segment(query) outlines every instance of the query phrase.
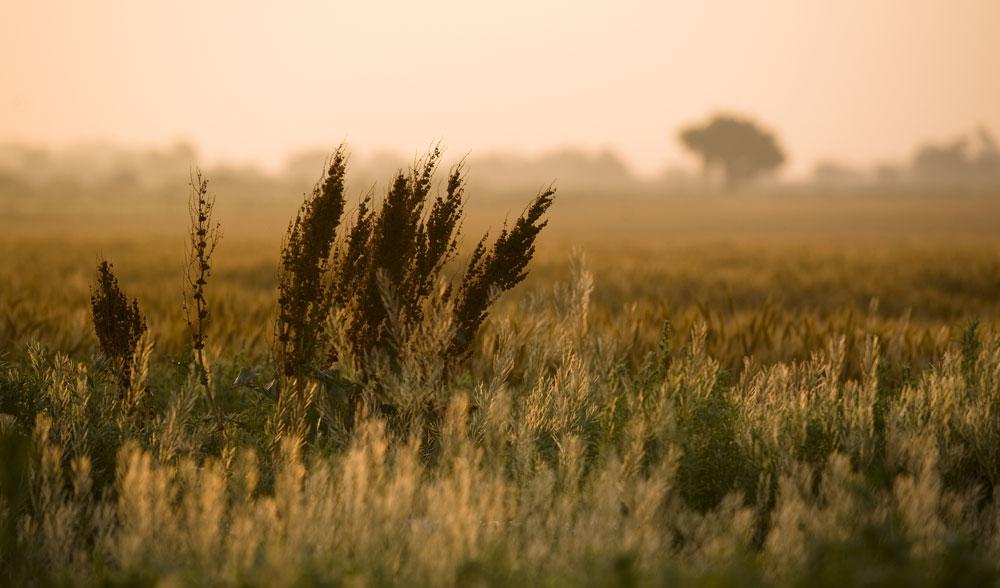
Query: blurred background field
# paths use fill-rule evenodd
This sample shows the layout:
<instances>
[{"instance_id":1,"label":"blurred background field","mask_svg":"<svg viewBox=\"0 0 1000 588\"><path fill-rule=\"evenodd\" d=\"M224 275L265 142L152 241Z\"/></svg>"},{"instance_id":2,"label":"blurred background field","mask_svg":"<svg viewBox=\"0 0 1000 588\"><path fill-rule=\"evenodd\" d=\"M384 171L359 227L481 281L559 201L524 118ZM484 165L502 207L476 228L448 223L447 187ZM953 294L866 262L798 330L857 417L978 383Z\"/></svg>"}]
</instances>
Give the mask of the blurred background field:
<instances>
[{"instance_id":1,"label":"blurred background field","mask_svg":"<svg viewBox=\"0 0 1000 588\"><path fill-rule=\"evenodd\" d=\"M589 185L570 174L564 186L558 174L575 166L523 160L522 164L468 160L471 181L459 263L483 233L501 229L500 219L515 217L546 176L561 188L526 284L503 299L503 314L515 318L525 299L542 295L568 276L570 258L582 255L596 279L591 313L597 328L631 328L638 350L654 341L665 319L685 333L698 320L709 325L709 350L735 370L747 355L766 362L805 358L834 334L846 333L852 341L870 331L904 338L903 353L922 366L970 320L993 328L1000 316L1000 195L992 185L919 183L830 185L815 181L788 184L764 183L730 191L704 180L642 181L623 177L619 188L601 174ZM168 173L154 187L127 181L113 174L88 182L70 174L61 182L8 181L0 198L6 210L0 221L2 349L15 355L31 339L82 358L95 351L88 313L88 285L99 257L114 262L125 288L143 301L160 349L178 354L185 344L180 299L188 194L182 164L175 153ZM322 168L322 155L313 153L310 166L302 161L285 173L268 175L250 170L209 170L210 186L225 233L215 270L216 345L260 359L267 354L276 303L275 285L281 236L313 180L306 170ZM379 194L398 159L364 158L348 171L349 207L367 190ZM521 171L527 179L500 181L503 170ZM575 167L586 168L586 158L579 156Z\"/></svg>"}]
</instances>

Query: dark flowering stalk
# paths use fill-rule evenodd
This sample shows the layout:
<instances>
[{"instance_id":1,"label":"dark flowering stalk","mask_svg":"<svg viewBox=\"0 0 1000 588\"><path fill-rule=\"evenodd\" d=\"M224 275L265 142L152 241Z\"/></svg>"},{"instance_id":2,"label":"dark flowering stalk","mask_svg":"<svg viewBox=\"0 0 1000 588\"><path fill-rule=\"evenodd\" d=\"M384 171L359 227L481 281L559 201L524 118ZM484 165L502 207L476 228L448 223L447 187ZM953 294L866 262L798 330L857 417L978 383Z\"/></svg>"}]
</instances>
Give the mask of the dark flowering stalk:
<instances>
[{"instance_id":1,"label":"dark flowering stalk","mask_svg":"<svg viewBox=\"0 0 1000 588\"><path fill-rule=\"evenodd\" d=\"M276 440L287 431L300 431L304 429L305 408L310 401L307 380L317 368L315 360L326 339L326 325L334 295L328 279L331 254L345 205L344 186L347 157L342 146L334 154L323 177L302 205L287 231L282 248L278 290L278 313L275 338L275 359L284 382L278 387L276 413Z\"/></svg>"},{"instance_id":2,"label":"dark flowering stalk","mask_svg":"<svg viewBox=\"0 0 1000 588\"><path fill-rule=\"evenodd\" d=\"M370 199L363 200L346 242L336 253L331 273L336 306L347 309L346 337L365 372L366 356L376 352L393 354L390 342L390 318L383 299L386 287L391 289L396 308L391 319L408 331L423 320L423 306L433 292L444 268L457 254L464 203L464 168L460 163L449 175L444 192L430 200L432 179L442 152L435 148L407 174L398 173L378 211L370 211ZM463 280L453 298L449 285L444 299L455 299L455 328L449 354L457 360L467 351L476 332L485 319L497 293L511 289L525 277L527 266L534 253L535 238L546 224L542 219L552 202L554 190L548 189L537 196L510 230L504 229L494 244L487 249L485 236L474 251ZM338 359L335 350L329 360Z\"/></svg>"},{"instance_id":3,"label":"dark flowering stalk","mask_svg":"<svg viewBox=\"0 0 1000 588\"><path fill-rule=\"evenodd\" d=\"M201 384L216 422L220 436L225 434L224 419L211 384L205 351L206 343L206 333L210 320L209 308L205 294L208 279L211 273L212 256L221 238L221 224L214 220L215 198L208 193L208 182L199 169L191 180L191 190L189 198L190 242L186 272L187 289L184 294L184 307L187 325L191 339L194 364Z\"/></svg>"},{"instance_id":4,"label":"dark flowering stalk","mask_svg":"<svg viewBox=\"0 0 1000 588\"><path fill-rule=\"evenodd\" d=\"M378 387L371 379L388 365L391 370L413 342L400 334L416 334L429 318L424 316L448 263L457 255L465 198L464 168L460 163L450 173L442 194L432 195L433 179L443 153L436 147L407 172L400 171L393 179L383 200L376 205L367 194L338 242L336 234L344 208L343 186L346 160L342 147L336 152L325 175L290 226L282 252L276 358L287 385L278 394L277 421L288 430L303 430L289 415L303 415L311 397L306 380L332 377L328 367L349 371ZM543 218L552 202L554 189L539 194L510 229L505 228L489 248L485 239L477 246L456 295L448 284L437 302L452 305L441 352L446 363L463 358L498 292L509 290L525 278L527 266L534 253L534 240L545 224ZM326 365L316 365L318 349L331 342ZM332 316L336 323L336 337L330 337L325 329ZM347 386L348 400L358 400Z\"/></svg>"},{"instance_id":5,"label":"dark flowering stalk","mask_svg":"<svg viewBox=\"0 0 1000 588\"><path fill-rule=\"evenodd\" d=\"M504 228L491 248L487 249L485 236L477 245L471 257L456 297L454 316L456 325L450 352L455 358L466 354L477 331L488 315L488 309L498 293L512 289L527 276L526 268L535 253L535 239L548 222L541 220L552 203L555 190L550 188L539 194L525 210L511 229Z\"/></svg>"},{"instance_id":6,"label":"dark flowering stalk","mask_svg":"<svg viewBox=\"0 0 1000 588\"><path fill-rule=\"evenodd\" d=\"M147 324L136 299L130 302L125 294L120 288L111 264L102 260L97 267L97 282L91 288L91 308L92 320L102 353L119 389L120 399L127 413L135 409L131 391L138 387L133 383L135 358L140 341L147 330Z\"/></svg>"}]
</instances>

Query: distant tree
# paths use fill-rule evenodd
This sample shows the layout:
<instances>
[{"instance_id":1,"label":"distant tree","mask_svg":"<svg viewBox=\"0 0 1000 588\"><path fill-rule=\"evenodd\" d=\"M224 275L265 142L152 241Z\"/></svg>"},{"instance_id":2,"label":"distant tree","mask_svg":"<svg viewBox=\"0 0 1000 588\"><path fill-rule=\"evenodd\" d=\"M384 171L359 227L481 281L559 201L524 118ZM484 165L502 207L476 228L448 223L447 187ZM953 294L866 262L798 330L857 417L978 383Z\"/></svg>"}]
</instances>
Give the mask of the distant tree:
<instances>
[{"instance_id":1,"label":"distant tree","mask_svg":"<svg viewBox=\"0 0 1000 588\"><path fill-rule=\"evenodd\" d=\"M684 146L696 154L702 159L706 172L721 170L728 185L732 186L774 171L784 163L785 156L774 135L759 126L752 120L729 115L716 115L709 122L684 129L679 136Z\"/></svg>"}]
</instances>

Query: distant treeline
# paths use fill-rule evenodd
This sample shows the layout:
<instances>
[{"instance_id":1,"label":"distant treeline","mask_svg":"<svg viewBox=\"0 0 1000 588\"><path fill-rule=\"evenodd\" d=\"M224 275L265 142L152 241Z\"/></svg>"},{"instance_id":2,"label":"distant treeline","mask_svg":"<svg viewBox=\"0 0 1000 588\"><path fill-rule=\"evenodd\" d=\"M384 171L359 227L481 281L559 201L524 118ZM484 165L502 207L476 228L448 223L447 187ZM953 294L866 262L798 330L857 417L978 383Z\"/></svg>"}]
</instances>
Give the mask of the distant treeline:
<instances>
[{"instance_id":1,"label":"distant treeline","mask_svg":"<svg viewBox=\"0 0 1000 588\"><path fill-rule=\"evenodd\" d=\"M84 193L185 193L191 175L201 160L196 148L185 142L164 148L130 149L111 144L92 144L58 150L15 144L0 144L0 196L79 192ZM516 155L469 156L466 160L470 186L481 192L532 192L556 182L561 186L604 192L612 189L635 188L663 182L638 177L619 156L609 151L593 153L572 149L563 149L532 157ZM322 173L327 150L315 149L292 154L277 171L268 171L252 165L223 164L203 167L215 187L225 186L246 195L301 192L309 189ZM374 188L377 194L384 188L384 180L398 170L407 168L414 162L401 155L385 152L375 152L366 156L354 156L349 163L352 193ZM460 154L449 162L457 164Z\"/></svg>"},{"instance_id":2,"label":"distant treeline","mask_svg":"<svg viewBox=\"0 0 1000 588\"><path fill-rule=\"evenodd\" d=\"M183 194L200 157L195 147L185 143L154 149L134 149L103 143L56 150L18 144L0 144L0 198L48 193L131 194ZM467 159L470 186L478 191L501 194L534 191L555 181L566 191L593 193L652 191L699 188L720 185L718 177L682 166L666 167L658 174L649 177L636 174L622 157L609 150L594 152L568 148L533 156L504 154L472 155ZM871 186L993 188L1000 187L1000 148L992 133L982 128L971 134L948 141L918 146L906 161L859 168L831 161L819 162L810 178L794 182L847 188ZM206 169L215 186L235 190L246 196L305 192L323 171L325 150L319 149L293 154L278 171L271 172L249 165L220 164ZM375 186L378 193L383 187L378 183L413 162L402 156L383 151L351 159L352 191L359 192Z\"/></svg>"},{"instance_id":3,"label":"distant treeline","mask_svg":"<svg viewBox=\"0 0 1000 588\"><path fill-rule=\"evenodd\" d=\"M908 184L953 185L969 187L1000 187L1000 148L994 135L982 126L970 134L959 136L949 141L929 143L918 147L907 162L882 164L867 168L857 168L831 161L821 162L815 167L813 178L819 184Z\"/></svg>"}]
</instances>

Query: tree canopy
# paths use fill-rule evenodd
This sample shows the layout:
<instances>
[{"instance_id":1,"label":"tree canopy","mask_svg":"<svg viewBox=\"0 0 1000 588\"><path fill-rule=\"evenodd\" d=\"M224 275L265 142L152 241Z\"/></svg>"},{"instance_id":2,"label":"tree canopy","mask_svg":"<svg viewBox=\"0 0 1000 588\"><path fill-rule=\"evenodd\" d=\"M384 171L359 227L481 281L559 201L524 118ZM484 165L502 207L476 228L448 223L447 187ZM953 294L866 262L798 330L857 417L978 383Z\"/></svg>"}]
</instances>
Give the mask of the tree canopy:
<instances>
[{"instance_id":1,"label":"tree canopy","mask_svg":"<svg viewBox=\"0 0 1000 588\"><path fill-rule=\"evenodd\" d=\"M701 158L706 172L721 171L728 185L733 185L751 180L763 174L771 173L784 163L785 156L775 136L751 120L731 115L716 115L708 122L686 128L680 133L680 139L684 146Z\"/></svg>"}]
</instances>

